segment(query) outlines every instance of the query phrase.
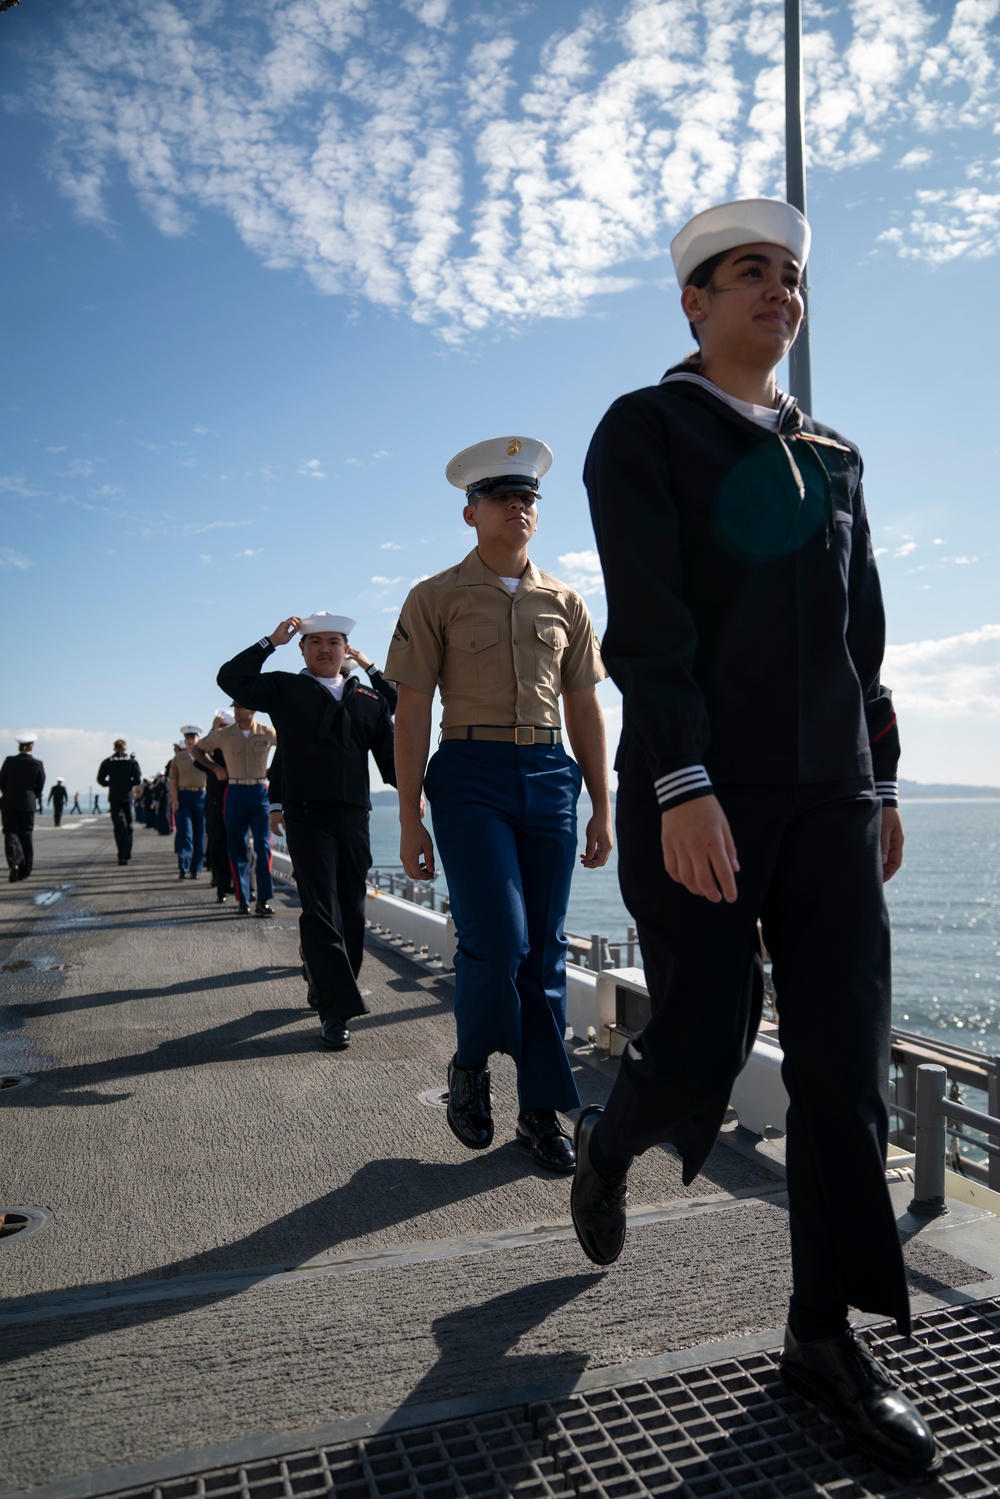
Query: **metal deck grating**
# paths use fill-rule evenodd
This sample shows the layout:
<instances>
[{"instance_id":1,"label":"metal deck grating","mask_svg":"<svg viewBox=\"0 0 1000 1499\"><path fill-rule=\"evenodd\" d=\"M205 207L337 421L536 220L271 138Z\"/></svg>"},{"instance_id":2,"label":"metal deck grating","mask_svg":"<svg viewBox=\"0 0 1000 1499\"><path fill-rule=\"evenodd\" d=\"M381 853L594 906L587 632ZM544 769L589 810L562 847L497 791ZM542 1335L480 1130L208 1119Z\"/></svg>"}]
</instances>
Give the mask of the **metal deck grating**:
<instances>
[{"instance_id":1,"label":"metal deck grating","mask_svg":"<svg viewBox=\"0 0 1000 1499\"><path fill-rule=\"evenodd\" d=\"M633 1496L672 1496L676 1499L864 1499L920 1494L939 1499L982 1499L1000 1494L1000 1302L993 1300L922 1315L911 1347L896 1335L872 1339L874 1347L919 1402L944 1452L944 1467L935 1481L916 1485L883 1473L854 1451L826 1419L785 1388L778 1375L776 1353L758 1353L609 1388L352 1442L115 1492L114 1499L285 1499L333 1494L338 1499L459 1499L475 1496L509 1496L513 1499L629 1499Z\"/></svg>"}]
</instances>

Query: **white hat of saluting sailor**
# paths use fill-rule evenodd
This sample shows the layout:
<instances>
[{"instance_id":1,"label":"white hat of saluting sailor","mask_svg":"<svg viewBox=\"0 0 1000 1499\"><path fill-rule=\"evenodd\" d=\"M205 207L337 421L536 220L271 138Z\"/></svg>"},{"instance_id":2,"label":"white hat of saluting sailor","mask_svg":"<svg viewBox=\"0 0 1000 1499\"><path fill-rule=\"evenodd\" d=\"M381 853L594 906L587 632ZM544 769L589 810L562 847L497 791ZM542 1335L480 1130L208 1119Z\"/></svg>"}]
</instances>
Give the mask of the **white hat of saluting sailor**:
<instances>
[{"instance_id":1,"label":"white hat of saluting sailor","mask_svg":"<svg viewBox=\"0 0 1000 1499\"><path fill-rule=\"evenodd\" d=\"M544 442L526 437L508 436L484 441L464 449L451 459L446 468L446 477L451 484L465 490L468 499L480 498L499 492L523 492L538 496L538 481L552 465L553 454Z\"/></svg>"},{"instance_id":2,"label":"white hat of saluting sailor","mask_svg":"<svg viewBox=\"0 0 1000 1499\"><path fill-rule=\"evenodd\" d=\"M181 731L182 735L196 735L200 736L202 732L201 726L190 725L182 726Z\"/></svg>"},{"instance_id":3,"label":"white hat of saluting sailor","mask_svg":"<svg viewBox=\"0 0 1000 1499\"><path fill-rule=\"evenodd\" d=\"M351 618L323 611L317 611L307 618L303 619L299 626L299 633L304 636L317 633L339 633L347 637L354 628L357 622Z\"/></svg>"},{"instance_id":4,"label":"white hat of saluting sailor","mask_svg":"<svg viewBox=\"0 0 1000 1499\"><path fill-rule=\"evenodd\" d=\"M694 216L671 241L670 250L678 282L683 290L693 271L706 260L745 244L756 243L776 244L785 247L802 268L806 264L812 235L809 224L799 210L785 201L773 199L749 199L725 203L708 209Z\"/></svg>"}]
</instances>

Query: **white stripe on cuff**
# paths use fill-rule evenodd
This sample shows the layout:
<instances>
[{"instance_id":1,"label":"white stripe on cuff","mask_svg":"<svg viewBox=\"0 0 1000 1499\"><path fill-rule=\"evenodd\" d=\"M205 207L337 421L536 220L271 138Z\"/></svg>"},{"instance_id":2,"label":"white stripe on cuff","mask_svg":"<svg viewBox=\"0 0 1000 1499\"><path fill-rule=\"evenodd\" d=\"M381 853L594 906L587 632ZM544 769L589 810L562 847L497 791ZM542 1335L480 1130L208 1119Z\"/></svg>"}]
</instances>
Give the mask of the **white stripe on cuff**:
<instances>
[{"instance_id":1,"label":"white stripe on cuff","mask_svg":"<svg viewBox=\"0 0 1000 1499\"><path fill-rule=\"evenodd\" d=\"M898 784L896 780L875 780L874 787L876 795L885 800L898 800Z\"/></svg>"},{"instance_id":2,"label":"white stripe on cuff","mask_svg":"<svg viewBox=\"0 0 1000 1499\"><path fill-rule=\"evenodd\" d=\"M271 647L272 643L269 637L261 637L259 641L257 642L260 647L266 649Z\"/></svg>"},{"instance_id":3,"label":"white stripe on cuff","mask_svg":"<svg viewBox=\"0 0 1000 1499\"><path fill-rule=\"evenodd\" d=\"M712 783L704 766L694 765L654 780L654 787L660 806L665 805L680 795L699 789L711 789Z\"/></svg>"}]
</instances>

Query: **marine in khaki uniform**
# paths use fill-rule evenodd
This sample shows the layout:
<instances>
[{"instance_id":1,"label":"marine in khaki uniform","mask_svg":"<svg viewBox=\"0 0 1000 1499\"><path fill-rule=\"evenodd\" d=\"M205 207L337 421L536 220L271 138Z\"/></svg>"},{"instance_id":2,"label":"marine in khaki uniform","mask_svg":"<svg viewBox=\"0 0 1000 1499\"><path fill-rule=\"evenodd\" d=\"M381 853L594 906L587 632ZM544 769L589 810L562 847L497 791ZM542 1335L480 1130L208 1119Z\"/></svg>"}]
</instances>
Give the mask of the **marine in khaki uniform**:
<instances>
[{"instance_id":1,"label":"marine in khaki uniform","mask_svg":"<svg viewBox=\"0 0 1000 1499\"><path fill-rule=\"evenodd\" d=\"M612 842L604 725L594 687L606 675L586 605L575 591L531 565L526 551L537 524L538 482L553 460L545 443L517 437L490 440L463 451L447 465L447 479L465 493L464 520L477 536L477 547L459 564L414 586L404 604L386 663L386 676L397 682L396 764L400 803L402 864L410 878L428 879L434 872L434 846L419 814L422 785L431 807L458 936L455 1004L458 1046L448 1072L448 1126L468 1149L485 1149L493 1139L488 1059L494 1051L509 1053L517 1066L519 1103L516 1137L543 1169L572 1171L575 1153L555 1111L579 1107L579 1098L564 1046L566 1022L565 918L577 848L576 803L584 781L593 805L582 863L590 868L605 864ZM432 701L438 688L443 701L441 744L428 765ZM559 696L575 760L563 749Z\"/></svg>"},{"instance_id":2,"label":"marine in khaki uniform","mask_svg":"<svg viewBox=\"0 0 1000 1499\"><path fill-rule=\"evenodd\" d=\"M278 739L274 728L256 721L252 710L233 703L234 723L211 731L196 747L195 755L213 774L216 768L208 756L212 750L222 750L228 780L224 804L224 816L232 876L238 899L238 915L250 914L250 875L248 836L252 832L256 857L257 895L254 914L261 917L273 916L272 844L269 816L267 761Z\"/></svg>"},{"instance_id":3,"label":"marine in khaki uniform","mask_svg":"<svg viewBox=\"0 0 1000 1499\"><path fill-rule=\"evenodd\" d=\"M205 802L205 771L196 761L194 754L201 732L200 726L189 725L182 728L183 746L178 748L168 767L170 803L175 819L175 851L178 859L179 879L199 877L204 858Z\"/></svg>"}]
</instances>

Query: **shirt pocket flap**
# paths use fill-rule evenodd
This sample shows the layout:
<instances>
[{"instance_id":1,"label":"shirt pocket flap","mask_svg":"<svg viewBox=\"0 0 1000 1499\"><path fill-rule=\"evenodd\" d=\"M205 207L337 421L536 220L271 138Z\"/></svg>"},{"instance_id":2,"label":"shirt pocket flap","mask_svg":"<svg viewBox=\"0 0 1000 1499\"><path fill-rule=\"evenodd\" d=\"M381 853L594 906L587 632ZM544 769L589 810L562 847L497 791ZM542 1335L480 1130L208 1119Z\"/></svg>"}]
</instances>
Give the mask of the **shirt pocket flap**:
<instances>
[{"instance_id":1,"label":"shirt pocket flap","mask_svg":"<svg viewBox=\"0 0 1000 1499\"><path fill-rule=\"evenodd\" d=\"M460 622L452 627L448 634L448 646L473 653L477 653L490 647L497 647L499 640L499 628L496 624Z\"/></svg>"},{"instance_id":2,"label":"shirt pocket flap","mask_svg":"<svg viewBox=\"0 0 1000 1499\"><path fill-rule=\"evenodd\" d=\"M552 649L558 651L565 649L568 644L568 636L564 627L558 624L535 621L535 627L536 633L540 640Z\"/></svg>"}]
</instances>

